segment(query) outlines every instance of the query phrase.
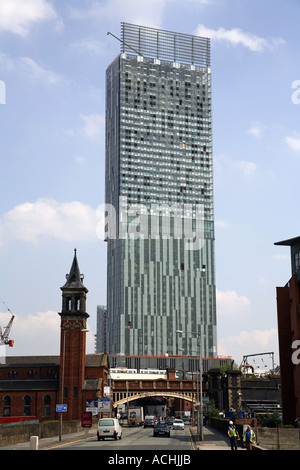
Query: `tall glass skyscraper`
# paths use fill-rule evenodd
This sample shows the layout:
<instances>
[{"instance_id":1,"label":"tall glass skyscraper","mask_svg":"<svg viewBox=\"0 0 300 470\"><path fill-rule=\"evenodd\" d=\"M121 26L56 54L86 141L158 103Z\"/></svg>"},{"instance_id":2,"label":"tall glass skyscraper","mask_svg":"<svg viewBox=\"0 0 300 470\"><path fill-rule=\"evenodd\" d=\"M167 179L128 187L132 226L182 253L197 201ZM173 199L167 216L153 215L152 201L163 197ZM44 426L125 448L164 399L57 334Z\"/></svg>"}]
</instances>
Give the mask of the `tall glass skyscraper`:
<instances>
[{"instance_id":1,"label":"tall glass skyscraper","mask_svg":"<svg viewBox=\"0 0 300 470\"><path fill-rule=\"evenodd\" d=\"M213 177L210 48L210 39L129 24L121 23L121 53L106 70L106 235L108 253L107 280L107 312L109 353L140 355L197 355L199 351L197 333L201 333L202 355L216 356L216 316L214 248ZM177 329L185 332L179 335Z\"/></svg>"}]
</instances>

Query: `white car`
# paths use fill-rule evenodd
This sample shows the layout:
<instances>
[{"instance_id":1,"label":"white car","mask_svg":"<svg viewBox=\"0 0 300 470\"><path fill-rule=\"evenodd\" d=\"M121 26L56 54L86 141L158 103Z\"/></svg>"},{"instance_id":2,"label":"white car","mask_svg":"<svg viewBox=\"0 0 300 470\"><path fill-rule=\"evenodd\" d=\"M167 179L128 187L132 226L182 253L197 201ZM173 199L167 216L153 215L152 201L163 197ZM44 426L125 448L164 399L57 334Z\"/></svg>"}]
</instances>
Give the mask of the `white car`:
<instances>
[{"instance_id":1,"label":"white car","mask_svg":"<svg viewBox=\"0 0 300 470\"><path fill-rule=\"evenodd\" d=\"M182 419L175 419L173 423L173 429L183 429L185 428L184 423Z\"/></svg>"},{"instance_id":2,"label":"white car","mask_svg":"<svg viewBox=\"0 0 300 470\"><path fill-rule=\"evenodd\" d=\"M122 428L119 423L118 419L112 418L101 418L103 419L99 419L98 424L97 435L98 441L103 440L107 437L111 437L117 440L122 438Z\"/></svg>"}]
</instances>

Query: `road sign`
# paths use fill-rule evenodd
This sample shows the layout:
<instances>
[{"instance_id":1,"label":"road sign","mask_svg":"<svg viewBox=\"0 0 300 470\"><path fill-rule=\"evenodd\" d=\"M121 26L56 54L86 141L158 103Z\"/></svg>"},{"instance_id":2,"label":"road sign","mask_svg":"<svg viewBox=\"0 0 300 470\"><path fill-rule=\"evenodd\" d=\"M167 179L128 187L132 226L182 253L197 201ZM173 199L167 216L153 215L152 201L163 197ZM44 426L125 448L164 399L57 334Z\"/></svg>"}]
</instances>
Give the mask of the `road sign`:
<instances>
[{"instance_id":1,"label":"road sign","mask_svg":"<svg viewBox=\"0 0 300 470\"><path fill-rule=\"evenodd\" d=\"M100 398L99 408L99 412L105 412L110 411L110 399L108 398Z\"/></svg>"},{"instance_id":2,"label":"road sign","mask_svg":"<svg viewBox=\"0 0 300 470\"><path fill-rule=\"evenodd\" d=\"M100 401L100 399L91 400L86 400L86 412L92 412L93 415L97 415L98 413L98 408Z\"/></svg>"},{"instance_id":3,"label":"road sign","mask_svg":"<svg viewBox=\"0 0 300 470\"><path fill-rule=\"evenodd\" d=\"M67 404L56 404L56 412L67 412Z\"/></svg>"},{"instance_id":4,"label":"road sign","mask_svg":"<svg viewBox=\"0 0 300 470\"><path fill-rule=\"evenodd\" d=\"M88 428L92 427L92 412L82 412L81 419L81 426L84 428Z\"/></svg>"}]
</instances>

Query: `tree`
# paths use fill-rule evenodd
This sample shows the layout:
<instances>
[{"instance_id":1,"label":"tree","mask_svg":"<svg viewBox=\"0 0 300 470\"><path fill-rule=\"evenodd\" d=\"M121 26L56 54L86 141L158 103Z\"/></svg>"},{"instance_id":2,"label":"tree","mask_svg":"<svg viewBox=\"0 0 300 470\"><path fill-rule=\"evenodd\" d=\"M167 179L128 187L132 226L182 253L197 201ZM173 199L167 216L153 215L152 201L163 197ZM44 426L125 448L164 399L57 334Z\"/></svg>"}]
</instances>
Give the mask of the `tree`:
<instances>
[{"instance_id":1,"label":"tree","mask_svg":"<svg viewBox=\"0 0 300 470\"><path fill-rule=\"evenodd\" d=\"M259 424L264 427L272 428L276 428L281 427L282 423L282 420L278 412L273 412L275 413L264 413L256 414L256 418L257 418Z\"/></svg>"},{"instance_id":2,"label":"tree","mask_svg":"<svg viewBox=\"0 0 300 470\"><path fill-rule=\"evenodd\" d=\"M208 410L207 416L213 418L219 418L220 416L219 411L215 406L215 404L213 400L211 400L208 405L209 412Z\"/></svg>"}]
</instances>

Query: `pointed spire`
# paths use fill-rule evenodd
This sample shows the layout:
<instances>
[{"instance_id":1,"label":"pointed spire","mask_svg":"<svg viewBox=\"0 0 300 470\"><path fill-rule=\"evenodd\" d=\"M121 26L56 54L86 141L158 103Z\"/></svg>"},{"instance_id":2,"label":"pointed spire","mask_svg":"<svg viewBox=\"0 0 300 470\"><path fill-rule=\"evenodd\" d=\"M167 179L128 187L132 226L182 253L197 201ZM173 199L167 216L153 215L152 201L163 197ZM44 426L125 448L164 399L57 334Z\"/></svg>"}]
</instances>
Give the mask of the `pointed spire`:
<instances>
[{"instance_id":1,"label":"pointed spire","mask_svg":"<svg viewBox=\"0 0 300 470\"><path fill-rule=\"evenodd\" d=\"M80 273L79 267L77 259L77 251L75 247L74 252L74 257L70 271L70 272L67 276L66 274L67 281L63 287L79 288L83 288L84 286L82 282L83 277Z\"/></svg>"}]
</instances>

